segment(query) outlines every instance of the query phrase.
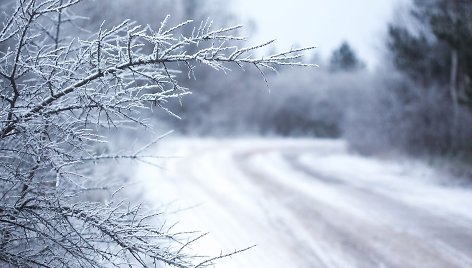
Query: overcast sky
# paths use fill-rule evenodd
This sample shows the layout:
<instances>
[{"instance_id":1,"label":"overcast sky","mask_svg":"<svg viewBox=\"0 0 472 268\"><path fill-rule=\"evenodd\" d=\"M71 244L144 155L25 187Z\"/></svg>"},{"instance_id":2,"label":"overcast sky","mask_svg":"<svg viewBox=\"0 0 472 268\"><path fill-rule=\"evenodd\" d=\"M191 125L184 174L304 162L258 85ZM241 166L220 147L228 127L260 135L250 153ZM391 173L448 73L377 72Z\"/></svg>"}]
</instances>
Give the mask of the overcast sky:
<instances>
[{"instance_id":1,"label":"overcast sky","mask_svg":"<svg viewBox=\"0 0 472 268\"><path fill-rule=\"evenodd\" d=\"M381 52L387 22L392 18L393 12L398 5L409 3L409 0L291 0L287 1L259 0L233 0L232 4L235 11L244 19L252 19L257 26L256 36L251 36L251 41L260 42L277 39L277 49L288 49L294 44L305 46L315 45L319 53L325 58L329 56L332 50L339 46L343 40L347 40L370 68L379 64L378 56Z\"/></svg>"}]
</instances>

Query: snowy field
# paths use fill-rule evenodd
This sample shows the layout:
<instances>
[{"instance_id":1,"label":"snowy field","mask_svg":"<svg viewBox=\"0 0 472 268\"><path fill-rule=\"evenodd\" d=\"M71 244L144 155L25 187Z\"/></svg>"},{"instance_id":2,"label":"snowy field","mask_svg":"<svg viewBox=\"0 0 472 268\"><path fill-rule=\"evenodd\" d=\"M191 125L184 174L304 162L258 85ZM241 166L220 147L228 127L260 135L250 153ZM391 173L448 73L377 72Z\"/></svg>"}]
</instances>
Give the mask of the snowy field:
<instances>
[{"instance_id":1,"label":"snowy field","mask_svg":"<svg viewBox=\"0 0 472 268\"><path fill-rule=\"evenodd\" d=\"M172 156L177 158L160 161L161 169L145 165L139 168L138 177L143 180L144 190L143 196L157 206L168 203L167 209L171 216L169 220L179 221L173 231L197 231L210 233L193 244L192 249L199 254L212 256L256 245L249 250L220 261L218 267L336 267L340 268L363 267L472 267L472 191L443 183L445 179L423 164L404 161L391 162L363 157L349 152L342 141L322 140L245 139L238 140L187 139L164 140L157 150L158 155Z\"/></svg>"}]
</instances>

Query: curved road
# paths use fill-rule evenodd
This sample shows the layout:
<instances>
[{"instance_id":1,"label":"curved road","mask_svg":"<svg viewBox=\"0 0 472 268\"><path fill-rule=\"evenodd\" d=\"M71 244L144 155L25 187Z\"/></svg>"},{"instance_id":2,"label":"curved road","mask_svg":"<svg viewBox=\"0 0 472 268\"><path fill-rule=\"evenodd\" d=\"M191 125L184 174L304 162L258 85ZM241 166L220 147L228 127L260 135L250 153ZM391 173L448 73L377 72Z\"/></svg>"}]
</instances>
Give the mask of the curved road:
<instances>
[{"instance_id":1,"label":"curved road","mask_svg":"<svg viewBox=\"0 0 472 268\"><path fill-rule=\"evenodd\" d=\"M166 168L157 170L142 166L139 176L145 179L147 197L153 202L172 202L168 210L178 210L174 215L181 223L178 228L182 230L195 230L211 233L193 245L193 249L200 254L219 255L221 250L229 252L256 244L256 247L219 263L221 267L338 267L342 268L399 267L472 267L472 194L471 190L443 185L444 178L422 164L405 161L390 162L362 157L348 152L343 142L322 140L203 140L187 139L168 141L158 149L161 155L182 157L161 163Z\"/></svg>"}]
</instances>

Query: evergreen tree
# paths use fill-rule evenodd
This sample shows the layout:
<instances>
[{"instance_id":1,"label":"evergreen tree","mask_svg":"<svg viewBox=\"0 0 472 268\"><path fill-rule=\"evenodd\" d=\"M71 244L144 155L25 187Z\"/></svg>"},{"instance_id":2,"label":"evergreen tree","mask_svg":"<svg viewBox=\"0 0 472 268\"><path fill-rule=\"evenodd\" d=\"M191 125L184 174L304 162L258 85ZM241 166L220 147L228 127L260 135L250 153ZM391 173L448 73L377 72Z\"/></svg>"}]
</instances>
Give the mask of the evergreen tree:
<instances>
[{"instance_id":1,"label":"evergreen tree","mask_svg":"<svg viewBox=\"0 0 472 268\"><path fill-rule=\"evenodd\" d=\"M330 61L330 69L333 71L352 71L364 68L365 64L359 60L356 54L347 42L343 42L340 47L333 52Z\"/></svg>"},{"instance_id":2,"label":"evergreen tree","mask_svg":"<svg viewBox=\"0 0 472 268\"><path fill-rule=\"evenodd\" d=\"M423 27L417 34L413 34L403 26L393 25L389 26L389 34L388 47L392 53L395 66L415 82L424 87L429 87L435 84L448 91L453 104L466 104L472 106L472 86L471 82L472 74L472 6L469 1L453 0L441 0L433 1L415 0L412 12L413 16Z\"/></svg>"},{"instance_id":3,"label":"evergreen tree","mask_svg":"<svg viewBox=\"0 0 472 268\"><path fill-rule=\"evenodd\" d=\"M394 89L397 100L405 111L416 111L403 120L410 121L415 127L408 135L411 141L409 145L418 143L412 138L416 136L418 141L421 140L428 147L435 147L440 148L440 152L455 152L470 150L472 107L472 5L471 1L451 0L437 0L431 1L415 0L411 13L413 18L419 26L413 30L403 25L389 25L388 46L394 66L407 77L411 85L405 88L399 85ZM426 133L419 135L417 129L431 129Z\"/></svg>"}]
</instances>

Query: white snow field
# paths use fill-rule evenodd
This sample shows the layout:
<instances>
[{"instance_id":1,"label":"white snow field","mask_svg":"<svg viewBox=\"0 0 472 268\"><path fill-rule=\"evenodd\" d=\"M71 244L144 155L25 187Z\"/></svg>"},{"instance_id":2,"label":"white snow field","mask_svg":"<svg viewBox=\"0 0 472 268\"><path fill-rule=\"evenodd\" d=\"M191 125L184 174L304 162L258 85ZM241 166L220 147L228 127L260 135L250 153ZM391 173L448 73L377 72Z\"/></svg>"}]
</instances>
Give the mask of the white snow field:
<instances>
[{"instance_id":1,"label":"white snow field","mask_svg":"<svg viewBox=\"0 0 472 268\"><path fill-rule=\"evenodd\" d=\"M217 267L325 267L342 268L397 267L401 268L414 267L472 267L472 190L444 184L444 178L423 164L404 161L391 162L360 156L349 152L343 142L331 140L261 139L220 140L212 139L176 139L164 140L157 150L159 155L178 157L159 162L161 169L145 165L140 167L138 177L145 181L143 197L157 205L169 203L167 209L171 213L168 221L179 221L173 231L198 231L209 234L192 244L192 249L199 254L213 256L256 245L249 250L219 261Z\"/></svg>"}]
</instances>

